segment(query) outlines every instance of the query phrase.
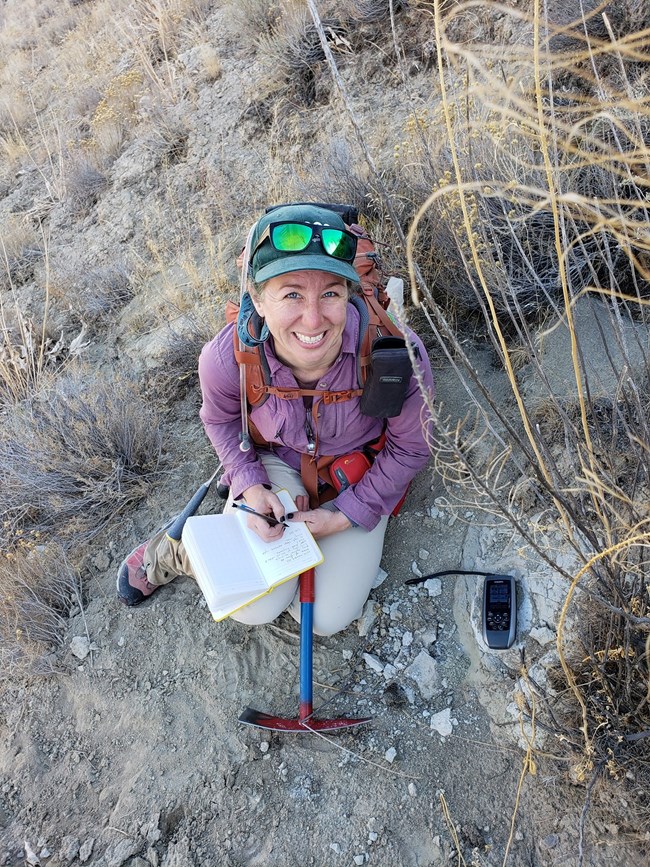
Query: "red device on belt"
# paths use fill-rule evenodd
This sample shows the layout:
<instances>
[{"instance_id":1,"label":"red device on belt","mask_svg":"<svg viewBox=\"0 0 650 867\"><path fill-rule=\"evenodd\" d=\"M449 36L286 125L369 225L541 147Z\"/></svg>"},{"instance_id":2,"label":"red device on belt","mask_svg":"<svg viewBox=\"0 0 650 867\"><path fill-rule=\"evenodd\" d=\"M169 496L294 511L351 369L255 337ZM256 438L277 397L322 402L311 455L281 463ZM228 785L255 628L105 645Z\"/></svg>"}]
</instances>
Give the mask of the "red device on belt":
<instances>
[{"instance_id":1,"label":"red device on belt","mask_svg":"<svg viewBox=\"0 0 650 867\"><path fill-rule=\"evenodd\" d=\"M359 481L370 467L372 462L360 451L356 451L336 458L329 467L329 470L333 486L338 493Z\"/></svg>"},{"instance_id":2,"label":"red device on belt","mask_svg":"<svg viewBox=\"0 0 650 867\"><path fill-rule=\"evenodd\" d=\"M337 494L352 485L358 482L372 465L371 461L362 451L354 451L335 459L329 466L331 482ZM370 444L366 447L374 460L385 443L385 435L383 432L379 439ZM406 497L406 491L391 513L393 516L397 515Z\"/></svg>"}]
</instances>

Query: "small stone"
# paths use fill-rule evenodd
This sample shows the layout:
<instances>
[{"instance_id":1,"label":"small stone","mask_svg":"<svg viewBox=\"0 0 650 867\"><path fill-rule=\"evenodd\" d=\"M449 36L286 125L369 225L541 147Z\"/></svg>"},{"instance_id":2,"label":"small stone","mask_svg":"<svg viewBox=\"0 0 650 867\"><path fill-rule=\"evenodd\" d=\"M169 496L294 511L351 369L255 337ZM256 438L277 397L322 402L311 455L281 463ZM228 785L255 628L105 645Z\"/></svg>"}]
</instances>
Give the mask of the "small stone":
<instances>
[{"instance_id":1,"label":"small stone","mask_svg":"<svg viewBox=\"0 0 650 867\"><path fill-rule=\"evenodd\" d=\"M384 671L384 666L378 658L372 654L364 653L363 657L368 667L374 671L380 674Z\"/></svg>"},{"instance_id":2,"label":"small stone","mask_svg":"<svg viewBox=\"0 0 650 867\"><path fill-rule=\"evenodd\" d=\"M373 831L371 831L368 835L368 839L369 843L373 843L377 841L378 837L377 833Z\"/></svg>"},{"instance_id":3,"label":"small stone","mask_svg":"<svg viewBox=\"0 0 650 867\"><path fill-rule=\"evenodd\" d=\"M353 654L351 650L344 649L342 652L343 659L347 661L351 660L353 656Z\"/></svg>"},{"instance_id":4,"label":"small stone","mask_svg":"<svg viewBox=\"0 0 650 867\"><path fill-rule=\"evenodd\" d=\"M546 837L542 839L541 844L547 849L552 849L556 847L559 842L559 838L557 834L551 834Z\"/></svg>"},{"instance_id":5,"label":"small stone","mask_svg":"<svg viewBox=\"0 0 650 867\"><path fill-rule=\"evenodd\" d=\"M259 746L260 751L264 754L268 752L269 748L269 743L266 741L262 741Z\"/></svg>"},{"instance_id":6,"label":"small stone","mask_svg":"<svg viewBox=\"0 0 650 867\"><path fill-rule=\"evenodd\" d=\"M395 759L397 755L397 750L393 747L391 747L385 752L384 757L388 762L392 764Z\"/></svg>"},{"instance_id":7,"label":"small stone","mask_svg":"<svg viewBox=\"0 0 650 867\"><path fill-rule=\"evenodd\" d=\"M411 570L413 574L417 577L422 577L422 573L420 570L416 561L413 561L411 565Z\"/></svg>"},{"instance_id":8,"label":"small stone","mask_svg":"<svg viewBox=\"0 0 650 867\"><path fill-rule=\"evenodd\" d=\"M556 641L556 633L546 626L541 627L532 627L529 632L530 636L542 646L548 645Z\"/></svg>"},{"instance_id":9,"label":"small stone","mask_svg":"<svg viewBox=\"0 0 650 867\"><path fill-rule=\"evenodd\" d=\"M416 797L418 793L416 784L412 782L410 782L407 787L409 795L412 797Z\"/></svg>"},{"instance_id":10,"label":"small stone","mask_svg":"<svg viewBox=\"0 0 650 867\"><path fill-rule=\"evenodd\" d=\"M413 639L413 633L407 630L402 636L401 642L403 647L408 647L412 645Z\"/></svg>"},{"instance_id":11,"label":"small stone","mask_svg":"<svg viewBox=\"0 0 650 867\"><path fill-rule=\"evenodd\" d=\"M372 588L375 589L382 585L388 576L388 573L380 567L378 571L377 575L372 584Z\"/></svg>"},{"instance_id":12,"label":"small stone","mask_svg":"<svg viewBox=\"0 0 650 867\"><path fill-rule=\"evenodd\" d=\"M424 582L424 586L428 593L430 597L439 597L442 593L442 583L441 579L437 578L431 578Z\"/></svg>"},{"instance_id":13,"label":"small stone","mask_svg":"<svg viewBox=\"0 0 650 867\"><path fill-rule=\"evenodd\" d=\"M80 850L80 843L78 839L72 836L66 836L62 838L58 859L65 864L71 863L77 856Z\"/></svg>"},{"instance_id":14,"label":"small stone","mask_svg":"<svg viewBox=\"0 0 650 867\"><path fill-rule=\"evenodd\" d=\"M125 639L122 635L118 640L117 644L118 644L119 647L123 647L125 644Z\"/></svg>"},{"instance_id":15,"label":"small stone","mask_svg":"<svg viewBox=\"0 0 650 867\"><path fill-rule=\"evenodd\" d=\"M430 556L430 552L423 548L422 547L419 551L418 556L420 560L428 560L429 556Z\"/></svg>"},{"instance_id":16,"label":"small stone","mask_svg":"<svg viewBox=\"0 0 650 867\"><path fill-rule=\"evenodd\" d=\"M436 661L423 649L415 659L404 671L407 676L415 681L421 694L424 699L430 699L438 692L440 684Z\"/></svg>"},{"instance_id":17,"label":"small stone","mask_svg":"<svg viewBox=\"0 0 650 867\"><path fill-rule=\"evenodd\" d=\"M331 842L329 848L336 854L340 854L341 852L341 847L339 843L337 842L333 842L332 844Z\"/></svg>"},{"instance_id":18,"label":"small stone","mask_svg":"<svg viewBox=\"0 0 650 867\"><path fill-rule=\"evenodd\" d=\"M361 616L358 621L358 632L360 636L364 637L368 635L375 623L377 616L377 612L375 604L372 600L368 600L363 609Z\"/></svg>"},{"instance_id":19,"label":"small stone","mask_svg":"<svg viewBox=\"0 0 650 867\"><path fill-rule=\"evenodd\" d=\"M142 840L124 839L108 847L104 855L104 859L106 863L107 867L120 867L133 856L137 854L142 847Z\"/></svg>"},{"instance_id":20,"label":"small stone","mask_svg":"<svg viewBox=\"0 0 650 867\"><path fill-rule=\"evenodd\" d=\"M91 649L91 643L87 636L75 636L70 643L70 649L72 654L78 659L83 660L87 657Z\"/></svg>"},{"instance_id":21,"label":"small stone","mask_svg":"<svg viewBox=\"0 0 650 867\"><path fill-rule=\"evenodd\" d=\"M25 857L26 863L32 867L36 867L41 864L41 862L38 856L33 849L28 841L24 841Z\"/></svg>"},{"instance_id":22,"label":"small stone","mask_svg":"<svg viewBox=\"0 0 650 867\"><path fill-rule=\"evenodd\" d=\"M452 733L453 727L451 716L451 709L449 707L431 716L430 725L431 729L437 732L444 738Z\"/></svg>"},{"instance_id":23,"label":"small stone","mask_svg":"<svg viewBox=\"0 0 650 867\"><path fill-rule=\"evenodd\" d=\"M360 867L364 864L365 860L365 858L364 854L358 854L353 857L353 858L354 863Z\"/></svg>"},{"instance_id":24,"label":"small stone","mask_svg":"<svg viewBox=\"0 0 650 867\"><path fill-rule=\"evenodd\" d=\"M93 564L98 570L103 571L109 568L111 560L107 552L101 550L93 559Z\"/></svg>"},{"instance_id":25,"label":"small stone","mask_svg":"<svg viewBox=\"0 0 650 867\"><path fill-rule=\"evenodd\" d=\"M79 860L82 864L89 860L94 846L95 840L94 838L88 838L82 843L78 854Z\"/></svg>"}]
</instances>

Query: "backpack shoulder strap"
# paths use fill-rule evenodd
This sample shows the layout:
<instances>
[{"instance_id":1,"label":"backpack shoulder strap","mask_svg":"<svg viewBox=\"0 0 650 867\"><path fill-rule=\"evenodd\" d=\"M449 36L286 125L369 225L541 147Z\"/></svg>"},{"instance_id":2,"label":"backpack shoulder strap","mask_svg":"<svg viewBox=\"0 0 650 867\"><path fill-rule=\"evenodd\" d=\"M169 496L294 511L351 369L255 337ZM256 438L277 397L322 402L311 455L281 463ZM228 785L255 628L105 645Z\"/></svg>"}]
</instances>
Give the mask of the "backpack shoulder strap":
<instances>
[{"instance_id":1,"label":"backpack shoulder strap","mask_svg":"<svg viewBox=\"0 0 650 867\"><path fill-rule=\"evenodd\" d=\"M242 344L239 338L237 326L233 330L234 357L239 365L246 364L246 397L250 408L262 405L268 397L265 387L270 381L270 373L263 345L256 345L249 347ZM240 307L235 301L227 300L225 308L225 317L228 324L232 323L236 326Z\"/></svg>"}]
</instances>

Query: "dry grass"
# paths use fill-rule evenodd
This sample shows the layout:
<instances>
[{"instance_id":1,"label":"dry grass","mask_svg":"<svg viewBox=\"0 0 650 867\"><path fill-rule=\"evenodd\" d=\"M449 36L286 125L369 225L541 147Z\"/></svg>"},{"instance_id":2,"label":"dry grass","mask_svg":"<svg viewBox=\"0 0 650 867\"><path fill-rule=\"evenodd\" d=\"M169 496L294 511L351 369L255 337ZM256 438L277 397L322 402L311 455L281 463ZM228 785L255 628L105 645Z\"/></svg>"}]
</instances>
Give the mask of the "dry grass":
<instances>
[{"instance_id":1,"label":"dry grass","mask_svg":"<svg viewBox=\"0 0 650 867\"><path fill-rule=\"evenodd\" d=\"M81 606L81 590L76 572L68 561L63 550L55 545L42 545L39 540L25 541L13 555L0 554L0 675L0 682L21 677L48 675L59 669L60 664L55 652L62 644L65 634L68 612L74 605Z\"/></svg>"},{"instance_id":2,"label":"dry grass","mask_svg":"<svg viewBox=\"0 0 650 867\"><path fill-rule=\"evenodd\" d=\"M627 787L633 823L647 821L648 806L643 793L650 782L648 687L648 485L650 481L648 362L647 336L637 338L637 323L648 323L649 274L646 264L650 240L647 199L650 158L650 119L644 87L648 36L632 32L622 16L618 38L607 26L565 28L559 38L516 9L510 13L523 41L512 45L506 69L502 48L481 39L493 9L485 3L478 23L471 5L456 4L443 18L440 2L434 5L441 99L431 112L413 112L412 124L396 150L401 193L421 205L409 235L413 295L427 313L433 331L476 395L478 421L463 431L436 415L436 456L440 472L488 510L511 522L540 554L553 562L552 552L539 550L515 496L518 479L526 478L527 503L554 513L568 544L585 565L579 576L564 575L592 593L569 596L558 629L559 676L567 687L550 720L574 755L575 776L587 783L605 775ZM459 309L479 323L508 377L516 414L495 402L476 377L451 322ZM570 349L566 382L559 392L543 355L538 325L566 328ZM595 359L579 323L586 307L600 324L601 346ZM575 645L563 637L564 617L577 605L584 628ZM538 385L534 394L521 388L521 355Z\"/></svg>"},{"instance_id":3,"label":"dry grass","mask_svg":"<svg viewBox=\"0 0 650 867\"><path fill-rule=\"evenodd\" d=\"M159 471L161 460L161 435L157 414L139 395L137 389L125 379L114 375L109 381L77 364L57 377L46 387L42 383L39 394L15 406L0 435L0 477L3 493L0 545L4 551L14 550L20 539L52 538L67 545L82 546L123 510L147 495L150 482Z\"/></svg>"}]
</instances>

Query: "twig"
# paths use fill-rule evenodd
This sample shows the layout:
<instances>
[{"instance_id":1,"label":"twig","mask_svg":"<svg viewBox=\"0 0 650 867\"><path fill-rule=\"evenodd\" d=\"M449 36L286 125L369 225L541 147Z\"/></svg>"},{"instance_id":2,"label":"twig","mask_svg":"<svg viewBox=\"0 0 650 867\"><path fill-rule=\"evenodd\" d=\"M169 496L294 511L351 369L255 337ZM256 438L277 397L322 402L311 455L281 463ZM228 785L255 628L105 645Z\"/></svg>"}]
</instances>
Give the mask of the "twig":
<instances>
[{"instance_id":1,"label":"twig","mask_svg":"<svg viewBox=\"0 0 650 867\"><path fill-rule=\"evenodd\" d=\"M583 846L584 840L584 827L591 799L591 793L599 775L605 763L605 759L602 759L598 764L593 774L586 791L585 802L582 809L580 817L579 828L578 855L578 867L582 867L584 860L584 850Z\"/></svg>"}]
</instances>

